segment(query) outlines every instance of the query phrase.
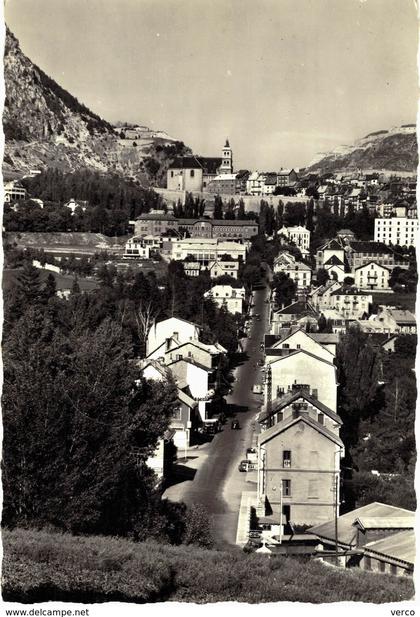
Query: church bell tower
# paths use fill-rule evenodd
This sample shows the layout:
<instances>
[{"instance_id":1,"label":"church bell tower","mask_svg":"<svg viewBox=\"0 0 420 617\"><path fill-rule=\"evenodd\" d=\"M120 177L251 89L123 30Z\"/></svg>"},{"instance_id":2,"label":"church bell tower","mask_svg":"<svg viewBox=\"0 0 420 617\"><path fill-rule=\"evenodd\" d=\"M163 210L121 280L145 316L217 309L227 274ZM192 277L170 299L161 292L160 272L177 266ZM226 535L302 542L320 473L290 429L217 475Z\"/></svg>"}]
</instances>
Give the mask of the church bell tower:
<instances>
[{"instance_id":1,"label":"church bell tower","mask_svg":"<svg viewBox=\"0 0 420 617\"><path fill-rule=\"evenodd\" d=\"M222 162L218 172L221 174L233 174L233 165L232 150L229 143L229 139L227 139L222 151Z\"/></svg>"}]
</instances>

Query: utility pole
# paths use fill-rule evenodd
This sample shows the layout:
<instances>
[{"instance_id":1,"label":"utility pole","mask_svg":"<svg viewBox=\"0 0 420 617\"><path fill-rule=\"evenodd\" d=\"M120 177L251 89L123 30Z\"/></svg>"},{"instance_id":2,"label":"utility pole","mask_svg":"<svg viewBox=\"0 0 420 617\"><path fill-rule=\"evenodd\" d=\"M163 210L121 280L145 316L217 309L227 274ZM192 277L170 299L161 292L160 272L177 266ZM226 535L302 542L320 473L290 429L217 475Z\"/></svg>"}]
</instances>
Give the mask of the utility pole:
<instances>
[{"instance_id":1,"label":"utility pole","mask_svg":"<svg viewBox=\"0 0 420 617\"><path fill-rule=\"evenodd\" d=\"M336 566L339 563L338 558L338 475L336 472L334 475L334 518L335 550L335 556Z\"/></svg>"},{"instance_id":2,"label":"utility pole","mask_svg":"<svg viewBox=\"0 0 420 617\"><path fill-rule=\"evenodd\" d=\"M279 541L280 545L282 543L283 527L283 482L284 481L280 480L280 516L279 537Z\"/></svg>"}]
</instances>

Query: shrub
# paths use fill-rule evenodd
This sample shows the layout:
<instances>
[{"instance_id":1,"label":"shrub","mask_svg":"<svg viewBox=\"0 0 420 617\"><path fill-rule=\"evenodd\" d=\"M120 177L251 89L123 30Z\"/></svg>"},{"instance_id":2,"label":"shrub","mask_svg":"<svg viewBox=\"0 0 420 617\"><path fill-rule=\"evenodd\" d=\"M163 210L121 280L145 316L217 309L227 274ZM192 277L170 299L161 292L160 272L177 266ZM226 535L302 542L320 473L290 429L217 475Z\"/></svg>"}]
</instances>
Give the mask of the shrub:
<instances>
[{"instance_id":1,"label":"shrub","mask_svg":"<svg viewBox=\"0 0 420 617\"><path fill-rule=\"evenodd\" d=\"M170 546L150 541L138 543L123 539L97 536L81 537L43 531L17 529L3 532L3 598L8 601L29 602L53 600L83 602L94 602L115 600L140 603L166 600L202 603L206 602L237 601L252 603L290 601L317 603L351 601L382 603L409 600L414 594L413 581L409 578L400 578L353 569L349 570L334 569L308 559L279 556L268 559L263 555L245 554L239 550L223 551L206 550L193 546Z\"/></svg>"}]
</instances>

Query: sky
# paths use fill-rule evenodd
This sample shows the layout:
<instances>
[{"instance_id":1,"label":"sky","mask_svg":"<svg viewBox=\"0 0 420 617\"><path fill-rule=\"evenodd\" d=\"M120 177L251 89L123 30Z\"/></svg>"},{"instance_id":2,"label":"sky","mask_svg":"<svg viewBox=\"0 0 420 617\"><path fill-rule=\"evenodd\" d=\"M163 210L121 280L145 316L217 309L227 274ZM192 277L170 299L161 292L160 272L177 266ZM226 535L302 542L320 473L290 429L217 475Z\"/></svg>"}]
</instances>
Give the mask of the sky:
<instances>
[{"instance_id":1,"label":"sky","mask_svg":"<svg viewBox=\"0 0 420 617\"><path fill-rule=\"evenodd\" d=\"M19 40L24 53L48 74L90 108L107 120L135 122L163 130L186 143L198 155L219 156L226 136L232 145L235 170L243 168L273 171L286 167L306 166L316 154L353 141L373 131L416 121L418 96L417 59L418 14L412 0L6 0L5 20Z\"/></svg>"}]
</instances>

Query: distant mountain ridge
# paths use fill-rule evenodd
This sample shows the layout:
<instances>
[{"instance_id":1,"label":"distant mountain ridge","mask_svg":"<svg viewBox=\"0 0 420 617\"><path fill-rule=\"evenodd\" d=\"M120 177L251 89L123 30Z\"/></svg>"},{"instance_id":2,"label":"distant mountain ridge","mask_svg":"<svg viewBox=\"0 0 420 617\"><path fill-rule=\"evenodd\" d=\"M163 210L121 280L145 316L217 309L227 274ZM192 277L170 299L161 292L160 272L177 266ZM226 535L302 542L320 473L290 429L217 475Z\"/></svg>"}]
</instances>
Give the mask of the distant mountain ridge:
<instances>
[{"instance_id":1,"label":"distant mountain ridge","mask_svg":"<svg viewBox=\"0 0 420 617\"><path fill-rule=\"evenodd\" d=\"M4 63L4 74L6 90L3 118L3 124L6 142L3 166L5 178L35 169L54 167L67 171L85 167L105 172L112 172L139 179L142 184L161 184L166 176L166 169L175 157L192 151L181 142L174 140L162 131L153 131L144 127L149 136L130 141L122 140L117 130L109 123L89 109L47 75L22 53L17 39L10 30L6 28Z\"/></svg>"},{"instance_id":2,"label":"distant mountain ridge","mask_svg":"<svg viewBox=\"0 0 420 617\"><path fill-rule=\"evenodd\" d=\"M329 153L321 153L314 158L306 169L307 172L319 172L323 173L356 170L408 172L415 172L418 164L418 150L415 124L407 124L387 130L375 131L358 140L353 145L340 146Z\"/></svg>"}]
</instances>

